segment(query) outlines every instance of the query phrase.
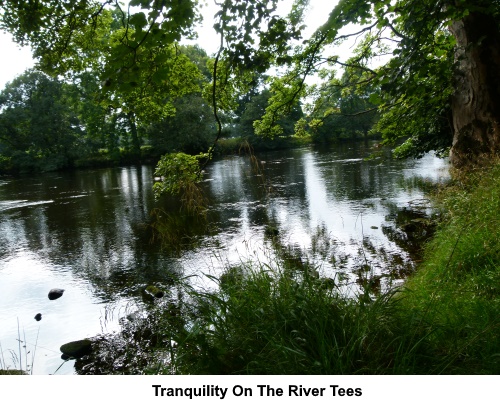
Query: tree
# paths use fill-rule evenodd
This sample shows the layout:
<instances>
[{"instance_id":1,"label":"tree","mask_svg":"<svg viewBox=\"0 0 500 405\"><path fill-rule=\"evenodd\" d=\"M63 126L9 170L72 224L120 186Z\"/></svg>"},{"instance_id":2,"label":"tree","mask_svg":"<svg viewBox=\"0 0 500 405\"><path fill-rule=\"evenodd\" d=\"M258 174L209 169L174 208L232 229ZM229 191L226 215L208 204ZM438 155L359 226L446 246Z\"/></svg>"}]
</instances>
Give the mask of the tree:
<instances>
[{"instance_id":1,"label":"tree","mask_svg":"<svg viewBox=\"0 0 500 405\"><path fill-rule=\"evenodd\" d=\"M9 83L0 94L0 135L1 155L10 158L13 168L22 171L56 169L70 165L77 153L76 149L81 132L79 120L69 106L67 86L61 82L35 70L29 70Z\"/></svg>"},{"instance_id":2,"label":"tree","mask_svg":"<svg viewBox=\"0 0 500 405\"><path fill-rule=\"evenodd\" d=\"M291 42L284 34L275 36L275 43L271 45L262 41L258 56L267 55L273 62L287 67L286 73L275 79L271 87L273 94L266 112L257 127L259 133L272 136L280 131L277 122L295 100L307 94L305 78L318 72L326 64L334 64L344 67L358 67L366 71L359 82L381 87L381 93L378 102L383 122L393 128L393 133L385 132L386 139L390 142L402 136L411 136L415 154L437 148L442 151L445 144L451 148L451 161L457 166L479 163L499 153L500 91L498 74L500 61L499 50L499 25L500 3L495 0L443 0L439 1L421 0L341 0L333 9L327 22L310 37L292 49L284 45ZM347 63L334 53L336 45L350 37L358 37L366 33L370 46ZM376 56L372 50L377 43L384 40L393 43L393 58L378 69L365 68L364 58ZM339 30L353 23L360 28L351 34L341 34ZM402 133L396 127L403 117L409 118L410 123ZM410 133L420 127L428 128L431 135ZM431 100L430 111L419 118L418 112L426 110L426 100ZM302 2L296 0L293 11L300 12ZM278 51L271 57L270 48ZM235 57L240 54L236 44ZM267 30L276 29L275 24Z\"/></svg>"},{"instance_id":3,"label":"tree","mask_svg":"<svg viewBox=\"0 0 500 405\"><path fill-rule=\"evenodd\" d=\"M386 114L381 123L395 125L398 121L412 131L410 146L416 146L417 155L431 149L442 151L451 145L451 161L456 166L478 163L498 154L500 146L498 133L500 106L498 102L500 95L499 81L496 73L500 67L498 51L499 39L499 3L495 1L446 1L434 2L400 1L392 8L388 4L378 12L378 21L390 29L398 40L394 58L379 71L379 80L385 93ZM387 12L395 13L392 22L384 20Z\"/></svg>"},{"instance_id":4,"label":"tree","mask_svg":"<svg viewBox=\"0 0 500 405\"><path fill-rule=\"evenodd\" d=\"M97 75L94 71L88 70L74 75L68 89L68 102L72 110L77 114L83 133L80 142L82 145L82 152L87 156L94 154L100 149L108 149L111 154L117 154L119 145L116 127L117 117L112 115L107 105L101 102L99 97L101 84Z\"/></svg>"},{"instance_id":5,"label":"tree","mask_svg":"<svg viewBox=\"0 0 500 405\"><path fill-rule=\"evenodd\" d=\"M271 96L265 113L255 126L257 133L272 137L283 132L278 123L301 98L308 95L306 78L319 72L325 64L364 69L359 85L367 83L382 90L377 101L382 120L394 133L385 132L386 140L393 141L400 136L413 138L411 143L420 153L429 148L442 148L451 139L451 161L458 166L479 162L499 153L500 146L499 85L500 1L493 0L341 0L333 8L326 23L320 27L308 38L303 38L303 16L307 9L307 0L295 0L287 16L277 15L278 0L224 0L219 5L218 19L214 27L221 39L220 48L212 67L213 76L212 101L220 135L221 125L217 115L218 106L240 88L248 87L248 80L234 81L250 72L265 73L271 66L279 67L284 73L275 78L270 85ZM81 55L93 55L103 61L102 79L109 87L128 94L138 75L146 75L159 50L173 46L184 36L191 36L199 15L196 1L131 0L130 5L140 7L140 11L122 12L118 1L76 0L61 2L53 0L23 1L2 2L1 27L13 33L18 41L31 43L45 70L55 72L82 65ZM99 39L105 30L109 4L117 7L120 13L121 33L106 54L94 53L102 47ZM366 36L362 50L357 57L346 62L335 54L335 46L350 37L357 37ZM366 68L366 58L377 56L373 51L383 40L392 43L393 55L389 62L375 69ZM395 125L403 116L412 123L401 133ZM350 34L341 33L343 28L355 25L357 31ZM422 116L417 111L425 111L426 100L432 101L430 111ZM417 128L428 128L429 133L412 134ZM158 76L170 75L169 70L160 68Z\"/></svg>"},{"instance_id":6,"label":"tree","mask_svg":"<svg viewBox=\"0 0 500 405\"><path fill-rule=\"evenodd\" d=\"M103 90L101 96L101 103L106 103L109 108L124 119L130 135L130 150L134 156L139 156L142 142L140 128L159 121L175 114L175 100L191 93L201 92L202 74L199 69L189 57L182 53L182 49L176 43L162 42L155 43L154 47L141 46L136 41L139 32L144 26L146 20L143 13L131 15L115 11L113 26L118 27L105 39L108 51L104 56L101 76L103 80ZM120 66L116 72L115 52L124 47L129 48L129 52L121 55L124 59L120 61ZM135 30L135 34L129 34L130 30ZM147 41L147 35L142 38ZM200 60L202 55L197 55ZM190 52L195 55L196 51Z\"/></svg>"},{"instance_id":7,"label":"tree","mask_svg":"<svg viewBox=\"0 0 500 405\"><path fill-rule=\"evenodd\" d=\"M313 139L317 142L331 142L340 139L354 139L368 136L378 118L377 107L371 100L379 96L380 90L362 81L367 70L366 66L362 68L352 66L348 63L340 80L335 70L325 69L320 72L323 82L314 92L314 104L309 116L310 125L313 129Z\"/></svg>"},{"instance_id":8,"label":"tree","mask_svg":"<svg viewBox=\"0 0 500 405\"><path fill-rule=\"evenodd\" d=\"M146 131L146 136L156 152L161 154L175 152L181 152L197 154L201 151L208 150L212 143L215 132L215 128L211 109L207 102L198 94L191 94L177 99L174 103L176 113L150 125Z\"/></svg>"},{"instance_id":9,"label":"tree","mask_svg":"<svg viewBox=\"0 0 500 405\"><path fill-rule=\"evenodd\" d=\"M457 65L454 77L454 85L455 91L451 100L454 133L451 159L457 166L470 161L474 162L482 157L500 153L500 78L498 74L500 67L500 38L499 21L500 5L498 1L479 1L461 5L455 10L451 9L455 14L455 18L450 19L451 23L450 30L456 41L456 57Z\"/></svg>"},{"instance_id":10,"label":"tree","mask_svg":"<svg viewBox=\"0 0 500 405\"><path fill-rule=\"evenodd\" d=\"M283 130L280 137L272 140L257 136L254 125L262 116L265 112L271 94L269 90L265 89L252 95L247 102L242 104L242 111L238 121L237 130L237 135L248 140L251 146L257 149L272 149L285 146L295 131L294 128L296 122L303 117L303 113L299 102L293 107L288 115L282 117L277 123Z\"/></svg>"}]
</instances>

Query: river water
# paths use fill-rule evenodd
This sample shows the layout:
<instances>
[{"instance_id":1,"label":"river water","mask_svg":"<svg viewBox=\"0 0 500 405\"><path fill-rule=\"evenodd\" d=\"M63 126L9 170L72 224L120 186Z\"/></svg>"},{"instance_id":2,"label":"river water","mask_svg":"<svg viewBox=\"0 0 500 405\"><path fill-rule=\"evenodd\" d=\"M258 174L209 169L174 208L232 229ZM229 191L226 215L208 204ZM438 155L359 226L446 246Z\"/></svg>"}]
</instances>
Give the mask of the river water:
<instances>
[{"instance_id":1,"label":"river water","mask_svg":"<svg viewBox=\"0 0 500 405\"><path fill-rule=\"evenodd\" d=\"M360 274L368 268L372 276L379 275L383 287L399 283L412 267L414 258L396 238L396 222L401 213L425 202L422 187L448 179L448 163L429 155L420 160L364 159L373 152L371 143L342 144L330 150L308 148L258 154L258 166L247 156L230 156L215 161L207 168L203 185L209 202L209 224L196 224L180 219L179 206L171 198L155 203L152 192L154 167L138 166L44 174L20 178L0 177L0 341L2 353L0 367L19 368L38 374L73 374L73 361L62 363L59 348L64 343L119 329L119 319L141 303L141 291L148 285L169 285L173 275L195 276L191 279L201 287L210 287L210 281L203 274L217 275L227 267L249 260L272 264L277 259L265 230L271 229L282 249L315 265L320 276L333 278L354 291L359 284ZM151 211L160 207L171 219L176 232L174 247L153 237ZM51 301L46 296L51 288L65 288L62 298ZM41 322L33 319L38 312L42 314ZM186 232L190 238L180 238Z\"/></svg>"}]
</instances>

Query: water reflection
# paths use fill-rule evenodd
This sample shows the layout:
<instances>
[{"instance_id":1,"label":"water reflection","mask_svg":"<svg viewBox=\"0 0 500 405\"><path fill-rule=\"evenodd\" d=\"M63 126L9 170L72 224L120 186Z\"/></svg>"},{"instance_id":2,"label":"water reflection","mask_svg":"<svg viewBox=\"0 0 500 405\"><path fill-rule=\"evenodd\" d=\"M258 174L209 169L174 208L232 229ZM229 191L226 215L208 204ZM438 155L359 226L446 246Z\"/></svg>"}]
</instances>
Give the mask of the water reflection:
<instances>
[{"instance_id":1,"label":"water reflection","mask_svg":"<svg viewBox=\"0 0 500 405\"><path fill-rule=\"evenodd\" d=\"M280 260L272 243L265 236L265 228L271 225L279 231L279 244L315 263L322 275L340 277L354 284L361 279L365 257L373 269L382 274L388 257L394 269L391 279L401 279L410 257L394 236L397 214L411 201L424 197L420 187L428 180L435 182L447 178L446 164L430 155L419 161L364 160L371 152L368 144L342 145L334 150L315 150L309 148L258 155L262 164L257 168L248 157L234 156L215 161L208 169L204 186L210 202L209 226L198 226L179 216L179 206L169 199L155 205L152 192L153 167L143 166L49 174L20 179L2 178L0 183L0 341L4 355L10 360L9 349L18 350L18 320L22 339L27 341L31 356L38 333L34 373L51 374L60 366L59 349L61 344L116 329L119 317L141 304L141 291L146 285L155 284L168 289L175 274L196 275L195 283L208 285L203 273L220 274L225 266L249 259L266 263ZM190 230L190 243L182 245L182 249L163 249L159 243L152 243L150 212L158 206L176 220L177 231ZM67 289L64 296L54 302L47 299L47 292L54 287ZM57 373L73 373L72 363L67 363ZM40 323L33 318L39 312L43 314Z\"/></svg>"},{"instance_id":2,"label":"water reflection","mask_svg":"<svg viewBox=\"0 0 500 405\"><path fill-rule=\"evenodd\" d=\"M163 262L169 261L150 246L147 226L153 202L152 188L152 167L131 167L118 169L44 175L31 178L5 180L0 187L0 207L5 208L0 215L0 340L3 350L16 349L15 354L19 358L17 340L17 319L20 324L22 341L25 333L32 356L39 326L40 330L34 365L34 373L53 373L61 363L59 359L59 346L68 341L92 336L104 330L112 330L117 328L120 309L133 306L135 297L141 285L162 279ZM66 288L65 296L54 302L48 302L47 292L54 287ZM73 373L72 365L66 365L57 373ZM42 313L42 320L39 324L33 318L37 312Z\"/></svg>"}]
</instances>

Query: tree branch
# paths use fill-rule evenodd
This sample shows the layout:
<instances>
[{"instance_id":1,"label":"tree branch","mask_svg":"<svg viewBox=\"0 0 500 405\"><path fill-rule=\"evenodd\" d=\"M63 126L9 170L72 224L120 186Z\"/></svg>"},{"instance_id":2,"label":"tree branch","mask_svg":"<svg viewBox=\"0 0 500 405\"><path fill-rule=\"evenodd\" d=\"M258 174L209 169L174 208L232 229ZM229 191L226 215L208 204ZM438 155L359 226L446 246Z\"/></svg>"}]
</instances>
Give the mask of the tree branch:
<instances>
[{"instance_id":1,"label":"tree branch","mask_svg":"<svg viewBox=\"0 0 500 405\"><path fill-rule=\"evenodd\" d=\"M213 113L216 120L217 126L217 134L212 146L208 152L208 157L200 168L198 175L198 177L201 176L201 172L204 170L207 165L211 160L213 156L213 152L219 140L222 135L222 124L220 118L218 114L217 97L217 77L218 65L222 52L224 48L224 39L223 30L221 30L220 35L220 43L218 51L214 62L213 77L212 93Z\"/></svg>"}]
</instances>

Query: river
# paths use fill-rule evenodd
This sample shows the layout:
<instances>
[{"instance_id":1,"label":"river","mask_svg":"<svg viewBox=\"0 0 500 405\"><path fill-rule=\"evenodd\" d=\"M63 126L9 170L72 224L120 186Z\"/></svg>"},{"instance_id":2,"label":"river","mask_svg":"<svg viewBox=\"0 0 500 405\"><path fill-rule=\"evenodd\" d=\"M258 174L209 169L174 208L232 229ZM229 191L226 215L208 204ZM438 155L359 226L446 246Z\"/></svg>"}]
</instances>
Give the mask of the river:
<instances>
[{"instance_id":1,"label":"river","mask_svg":"<svg viewBox=\"0 0 500 405\"><path fill-rule=\"evenodd\" d=\"M167 285L174 275L194 276L193 283L210 288L210 281L203 274L218 275L225 267L249 260L272 263L276 258L266 233L269 228L278 235L280 246L296 256L315 264L320 275L343 281L345 288L355 290L366 263L370 264L370 272L380 277L382 288L400 283L414 264L414 257L394 236L399 215L417 204L425 211L424 189L427 184L445 181L448 177L448 163L429 154L420 160L366 159L372 151L372 143L343 144L328 150L307 148L258 154L258 167L246 156L231 156L215 160L206 170L203 186L208 197L209 224L197 224L179 219L179 206L170 198L155 203L152 191L154 168L147 165L43 174L20 178L0 177L0 341L2 354L0 366L26 369L34 374L74 374L73 361L62 362L59 347L64 343L119 329L119 319L140 304L142 290L148 285ZM189 238L174 237L178 243L170 247L153 235L151 213L156 208L161 208L173 219L177 234L186 227ZM64 296L50 301L46 296L51 288L65 288ZM37 313L43 314L40 322L33 319Z\"/></svg>"}]
</instances>

